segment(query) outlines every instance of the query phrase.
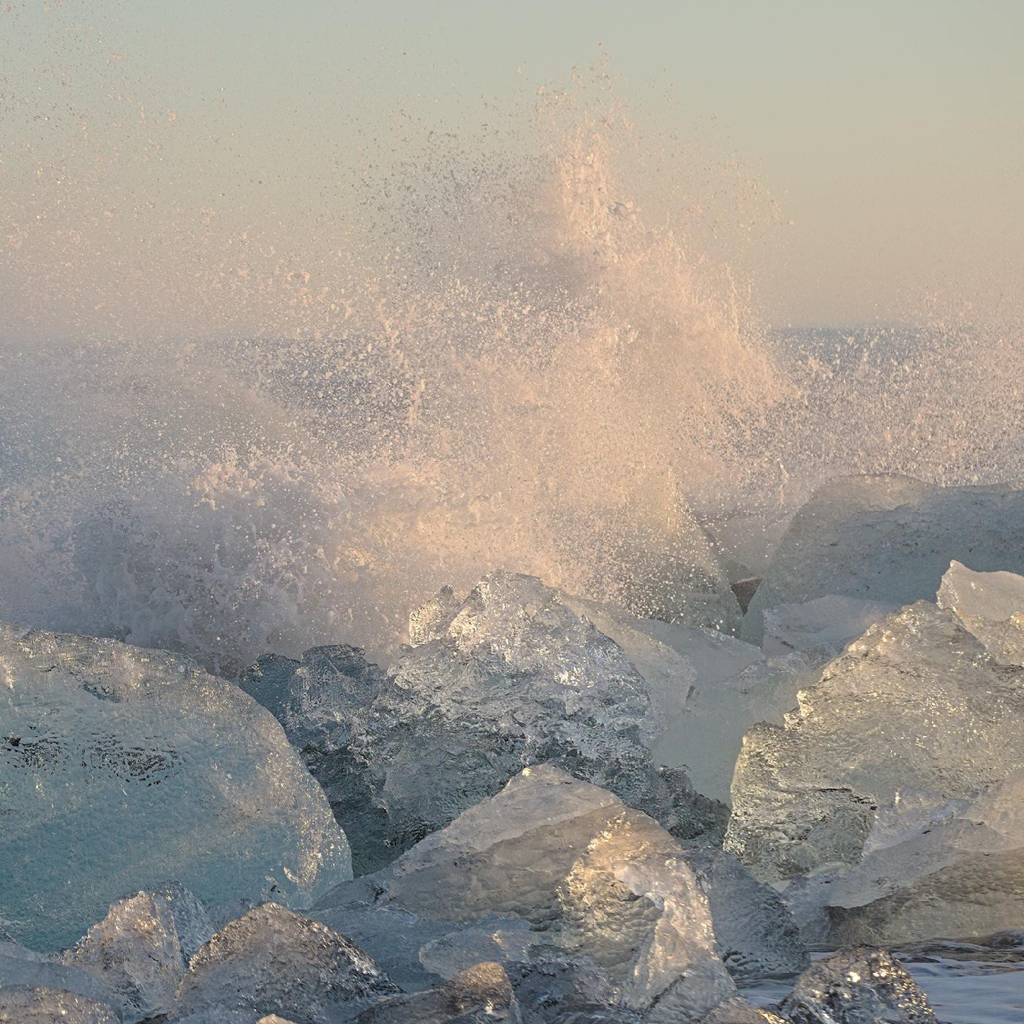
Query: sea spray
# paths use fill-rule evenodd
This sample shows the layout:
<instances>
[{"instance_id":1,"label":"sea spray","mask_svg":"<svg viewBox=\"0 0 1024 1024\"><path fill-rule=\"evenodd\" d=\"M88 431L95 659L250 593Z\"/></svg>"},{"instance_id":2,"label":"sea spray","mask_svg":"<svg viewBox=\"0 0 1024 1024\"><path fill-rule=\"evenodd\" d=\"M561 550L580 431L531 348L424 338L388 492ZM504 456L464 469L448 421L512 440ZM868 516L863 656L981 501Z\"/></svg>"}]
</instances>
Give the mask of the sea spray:
<instances>
[{"instance_id":1,"label":"sea spray","mask_svg":"<svg viewBox=\"0 0 1024 1024\"><path fill-rule=\"evenodd\" d=\"M184 130L199 153L215 125L119 120L42 172L7 226L3 276L13 310L0 352L0 618L186 651L229 675L266 649L295 654L314 643L345 639L385 656L403 639L406 614L447 582L464 587L495 566L535 574L569 592L625 604L637 613L729 624L725 572L706 527L742 513L747 533L788 514L824 479L852 472L905 472L939 483L1023 481L1019 381L1024 379L1019 327L936 320L926 328L780 338L765 331L731 267L703 252L693 203L669 225L655 211L679 190L668 157L658 161L666 181L636 180L637 149L660 144L599 105L544 98L534 128L465 135L432 132L362 174L318 177L313 211L259 210L248 180L204 203L214 177L187 179L161 156ZM154 179L149 193L119 198L111 170L111 139Z\"/></svg>"},{"instance_id":2,"label":"sea spray","mask_svg":"<svg viewBox=\"0 0 1024 1024\"><path fill-rule=\"evenodd\" d=\"M446 581L464 585L495 564L533 573L577 593L624 602L645 613L672 615L684 611L681 594L722 592L725 583L708 539L692 517L690 495L728 486L731 430L771 395L774 373L762 345L745 333L732 296L720 296L670 231L651 228L615 174L613 145L601 123L587 119L537 157L451 164L446 175L409 181L421 195L390 210L376 246L377 265L351 260L345 297L307 270L291 281L303 299L287 333L275 329L202 338L120 339L115 343L7 342L4 404L6 453L0 606L7 617L186 650L227 672L266 648L292 651L339 635L380 649L400 638L405 611Z\"/></svg>"}]
</instances>

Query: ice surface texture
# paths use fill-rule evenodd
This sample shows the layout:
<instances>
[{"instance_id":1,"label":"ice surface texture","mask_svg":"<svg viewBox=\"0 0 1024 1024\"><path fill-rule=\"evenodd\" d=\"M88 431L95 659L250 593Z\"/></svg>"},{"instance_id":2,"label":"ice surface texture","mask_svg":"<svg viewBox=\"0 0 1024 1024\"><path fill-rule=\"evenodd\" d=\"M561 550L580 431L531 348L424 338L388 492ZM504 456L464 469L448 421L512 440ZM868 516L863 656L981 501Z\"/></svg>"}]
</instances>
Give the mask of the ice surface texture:
<instances>
[{"instance_id":1,"label":"ice surface texture","mask_svg":"<svg viewBox=\"0 0 1024 1024\"><path fill-rule=\"evenodd\" d=\"M834 595L829 595L801 603L778 605L764 612L764 631L762 646L766 654L776 656L795 651L826 661L839 654L850 641L860 636L868 627L896 610L893 604Z\"/></svg>"},{"instance_id":2,"label":"ice surface texture","mask_svg":"<svg viewBox=\"0 0 1024 1024\"><path fill-rule=\"evenodd\" d=\"M364 1011L357 1019L357 1024L523 1024L509 976L501 965L493 962L482 962L462 972L436 989L386 999Z\"/></svg>"},{"instance_id":3,"label":"ice surface texture","mask_svg":"<svg viewBox=\"0 0 1024 1024\"><path fill-rule=\"evenodd\" d=\"M651 699L654 762L672 767L683 766L697 792L727 803L733 771L744 733L758 721L782 722L785 711L792 707L800 685L816 678L810 660L788 651L781 657L766 658L758 648L715 630L653 620L640 620L617 608L558 593L558 598L615 643L645 680Z\"/></svg>"},{"instance_id":4,"label":"ice surface texture","mask_svg":"<svg viewBox=\"0 0 1024 1024\"><path fill-rule=\"evenodd\" d=\"M327 1024L357 1011L359 1005L395 991L395 987L364 952L322 924L300 916L274 903L260 906L227 925L194 955L181 988L178 1016L184 1021L222 1021L236 1015L242 1020L256 1020L262 1015L276 1013L299 1024Z\"/></svg>"},{"instance_id":5,"label":"ice surface texture","mask_svg":"<svg viewBox=\"0 0 1024 1024\"><path fill-rule=\"evenodd\" d=\"M367 954L326 926L273 903L262 904L213 933L204 909L192 895L179 887L160 893L143 892L117 903L75 946L61 954L46 956L11 946L0 946L0 1007L9 992L39 990L33 998L45 1020L59 1020L55 991L64 990L65 997L79 997L90 1013L101 1007L122 1024L168 1020L193 1024L249 1024L264 1015L278 1012L296 1024L330 1024L351 1019L367 1006L397 989Z\"/></svg>"},{"instance_id":6,"label":"ice surface texture","mask_svg":"<svg viewBox=\"0 0 1024 1024\"><path fill-rule=\"evenodd\" d=\"M780 1005L780 1011L795 1024L936 1024L936 1018L923 992L902 966L888 952L867 948L857 948L842 951L814 964L798 979L793 991Z\"/></svg>"},{"instance_id":7,"label":"ice surface texture","mask_svg":"<svg viewBox=\"0 0 1024 1024\"><path fill-rule=\"evenodd\" d=\"M798 906L828 905L830 918L825 924L833 940L889 943L934 937L984 934L1019 924L1024 908L1024 829L1021 774L1024 769L1024 669L998 664L952 613L920 601L877 624L826 668L818 685L800 693L799 707L783 726L758 726L747 735L733 784L733 813L725 844L764 879L779 883L813 872L787 895Z\"/></svg>"},{"instance_id":8,"label":"ice surface texture","mask_svg":"<svg viewBox=\"0 0 1024 1024\"><path fill-rule=\"evenodd\" d=\"M0 989L0 1024L77 1024L119 1024L119 1018L112 1008L102 1003L64 991L44 987L30 988L11 987Z\"/></svg>"},{"instance_id":9,"label":"ice surface texture","mask_svg":"<svg viewBox=\"0 0 1024 1024\"><path fill-rule=\"evenodd\" d=\"M263 658L241 684L275 711L326 791L354 846L358 870L375 869L484 798L492 795L525 766L553 761L574 775L608 788L686 837L721 828L725 808L695 795L682 771L660 771L650 754L660 721L684 705L694 673L690 662L662 640L634 629L632 640L645 676L624 651L559 593L531 577L499 572L485 577L464 601L447 590L414 616L412 634L419 644L406 650L386 677L348 647L311 650L300 663Z\"/></svg>"},{"instance_id":10,"label":"ice surface texture","mask_svg":"<svg viewBox=\"0 0 1024 1024\"><path fill-rule=\"evenodd\" d=\"M943 577L937 598L938 605L953 612L968 630L977 637L996 660L1009 665L1024 666L1024 577L1010 572L976 572L954 560Z\"/></svg>"},{"instance_id":11,"label":"ice surface texture","mask_svg":"<svg viewBox=\"0 0 1024 1024\"><path fill-rule=\"evenodd\" d=\"M60 958L63 963L86 971L105 985L127 1024L170 1013L176 1005L178 989L186 970L188 960L214 933L205 909L191 893L179 886L160 893L141 892L112 906L103 920L92 927L84 937Z\"/></svg>"},{"instance_id":12,"label":"ice surface texture","mask_svg":"<svg viewBox=\"0 0 1024 1024\"><path fill-rule=\"evenodd\" d=\"M687 651L693 655L703 647L711 646L710 658L697 658L698 674L685 705L663 719L663 732L654 745L654 760L672 765L683 765L695 789L711 798L730 804L732 778L745 733L758 722L783 723L786 712L794 706L799 689L817 678L811 662L796 653L774 658L764 658L751 646L726 637L687 643ZM739 663L732 660L737 649L743 656ZM723 657L726 644L732 654Z\"/></svg>"},{"instance_id":13,"label":"ice surface texture","mask_svg":"<svg viewBox=\"0 0 1024 1024\"><path fill-rule=\"evenodd\" d=\"M705 1019L703 1024L790 1024L769 1009L755 1007L740 997L733 997L717 1006Z\"/></svg>"},{"instance_id":14,"label":"ice surface texture","mask_svg":"<svg viewBox=\"0 0 1024 1024\"><path fill-rule=\"evenodd\" d=\"M383 871L337 888L313 912L336 930L344 931L355 914L365 926L366 912L415 914L417 928L429 920L453 933L480 925L464 942L456 935L424 944L419 957L435 971L450 976L462 967L474 942L490 958L553 974L552 985L572 993L576 1003L638 1013L648 1020L692 1020L732 994L733 984L719 955L708 897L729 907L722 914L737 935L744 916L751 932L737 943L736 962L749 968L759 957L772 968L783 962L797 970L806 962L785 910L736 865L719 865L709 853L702 886L679 844L650 817L623 804L613 793L574 779L551 765L530 768L511 780L500 793L463 813L446 828L426 838ZM370 953L389 942L387 932L363 939Z\"/></svg>"},{"instance_id":15,"label":"ice surface texture","mask_svg":"<svg viewBox=\"0 0 1024 1024\"><path fill-rule=\"evenodd\" d=\"M50 956L34 952L12 943L1 943L0 948L0 995L10 989L32 989L39 988L62 991L83 997L94 1002L112 1006L116 1005L118 999L104 983L85 970L55 962Z\"/></svg>"},{"instance_id":16,"label":"ice surface texture","mask_svg":"<svg viewBox=\"0 0 1024 1024\"><path fill-rule=\"evenodd\" d=\"M0 920L17 941L42 950L68 945L106 913L109 902L143 888L157 890L175 880L208 903L229 911L245 901L307 902L351 874L349 846L324 797L272 716L236 687L203 673L187 658L129 647L113 641L0 627L0 879Z\"/></svg>"},{"instance_id":17,"label":"ice surface texture","mask_svg":"<svg viewBox=\"0 0 1024 1024\"><path fill-rule=\"evenodd\" d=\"M186 972L189 958L214 933L205 909L193 895L177 885L159 893L142 892L113 904L104 919L92 927L75 946L59 954L42 955L13 945L0 946L0 991L15 986L60 989L111 1007L125 1024L171 1015L177 1004L178 990Z\"/></svg>"},{"instance_id":18,"label":"ice surface texture","mask_svg":"<svg viewBox=\"0 0 1024 1024\"><path fill-rule=\"evenodd\" d=\"M1006 570L1024 572L1024 492L974 487L934 488L906 477L866 476L837 479L823 486L794 517L745 616L740 633L743 638L760 644L766 609L836 595L899 606L922 599L932 600L952 559L960 560L977 570Z\"/></svg>"},{"instance_id":19,"label":"ice surface texture","mask_svg":"<svg viewBox=\"0 0 1024 1024\"><path fill-rule=\"evenodd\" d=\"M904 834L890 845L868 849L861 863L851 870L825 874L808 885L808 892L824 895L826 883L830 938L837 943L864 942L894 944L934 937L958 935L974 937L1024 920L1024 772L1019 772L968 802L953 801L930 809L928 819L906 822Z\"/></svg>"},{"instance_id":20,"label":"ice surface texture","mask_svg":"<svg viewBox=\"0 0 1024 1024\"><path fill-rule=\"evenodd\" d=\"M771 887L758 881L731 855L722 851L691 855L690 860L707 895L719 951L731 975L738 980L768 976L782 976L799 973L808 964L808 952L796 924L779 894Z\"/></svg>"}]
</instances>

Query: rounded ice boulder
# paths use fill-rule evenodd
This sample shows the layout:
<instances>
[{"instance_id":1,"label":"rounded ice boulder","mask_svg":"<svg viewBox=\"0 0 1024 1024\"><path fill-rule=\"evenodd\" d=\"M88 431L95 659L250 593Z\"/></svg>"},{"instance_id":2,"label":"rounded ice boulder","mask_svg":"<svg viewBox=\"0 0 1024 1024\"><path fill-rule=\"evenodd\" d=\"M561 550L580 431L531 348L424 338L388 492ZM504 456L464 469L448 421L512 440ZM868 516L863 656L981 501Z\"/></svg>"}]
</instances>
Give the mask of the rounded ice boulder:
<instances>
[{"instance_id":1,"label":"rounded ice boulder","mask_svg":"<svg viewBox=\"0 0 1024 1024\"><path fill-rule=\"evenodd\" d=\"M0 907L0 924L18 941L41 952L71 944L121 896L179 881L213 909L227 913L262 899L304 905L351 875L350 847L320 788L308 774L275 718L237 687L205 673L187 657L130 647L112 640L30 631L0 624Z\"/></svg>"},{"instance_id":2,"label":"rounded ice boulder","mask_svg":"<svg viewBox=\"0 0 1024 1024\"><path fill-rule=\"evenodd\" d=\"M874 475L839 478L824 484L796 514L779 545L741 624L741 638L758 645L765 636L765 613L784 605L801 604L832 596L899 607L923 599L932 600L952 559L964 562L976 570L1024 571L1024 491L993 487L933 487L908 477Z\"/></svg>"}]
</instances>

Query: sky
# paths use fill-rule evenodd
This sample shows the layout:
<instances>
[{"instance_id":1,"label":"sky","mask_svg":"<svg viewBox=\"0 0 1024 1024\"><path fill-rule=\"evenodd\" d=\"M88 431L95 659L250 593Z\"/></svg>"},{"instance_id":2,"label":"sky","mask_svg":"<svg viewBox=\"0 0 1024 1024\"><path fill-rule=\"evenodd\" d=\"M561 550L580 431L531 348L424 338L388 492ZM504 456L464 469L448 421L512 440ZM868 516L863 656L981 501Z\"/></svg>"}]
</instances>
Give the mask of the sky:
<instances>
[{"instance_id":1,"label":"sky","mask_svg":"<svg viewBox=\"0 0 1024 1024\"><path fill-rule=\"evenodd\" d=\"M752 182L772 201L754 245L737 254L768 319L778 325L832 325L904 320L928 302L984 310L1018 304L1024 270L1024 4L1016 0L900 0L611 3L598 0L475 2L296 0L288 5L261 0L0 0L0 244L0 297L11 316L43 321L31 307L45 290L54 329L72 291L90 308L104 306L103 274L129 277L156 245L173 246L169 230L151 210L192 208L248 225L267 218L308 226L345 199L325 186L332 174L373 174L367 139L392 158L430 125L468 133L512 117L533 103L539 87L565 83L574 69L600 64L613 75L615 98L643 125L646 139L681 138Z\"/></svg>"}]
</instances>

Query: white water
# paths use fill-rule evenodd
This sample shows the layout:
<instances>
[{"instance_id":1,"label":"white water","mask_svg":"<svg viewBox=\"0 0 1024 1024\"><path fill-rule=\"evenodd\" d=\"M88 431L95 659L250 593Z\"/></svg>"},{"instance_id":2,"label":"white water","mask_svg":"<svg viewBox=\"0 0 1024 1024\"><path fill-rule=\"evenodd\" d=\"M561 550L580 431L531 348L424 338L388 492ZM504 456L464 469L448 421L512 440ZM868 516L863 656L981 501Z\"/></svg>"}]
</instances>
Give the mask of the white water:
<instances>
[{"instance_id":1,"label":"white water","mask_svg":"<svg viewBox=\"0 0 1024 1024\"><path fill-rule=\"evenodd\" d=\"M0 358L0 617L187 651L228 672L267 649L294 653L315 643L343 639L381 651L400 641L407 611L446 581L463 585L494 565L530 572L575 593L624 602L645 613L671 612L674 593L716 576L715 556L695 520L743 510L770 519L795 506L829 474L904 471L937 482L1024 481L1020 396L1024 351L1017 331L938 322L917 331L808 335L780 340L762 327L724 265L687 246L679 233L653 224L633 195L658 190L629 178L635 136L617 120L558 112L516 156L497 145L471 152L451 139L345 195L358 215L343 238L313 239L307 256L272 245L271 226L238 232L208 223L189 252L162 251L147 281L95 280L96 267L81 252L85 212L108 197L87 193L71 230L28 239L5 269L20 295L59 270L66 327L8 327ZM100 224L96 251L133 241ZM176 325L167 313L190 273L193 280Z\"/></svg>"}]
</instances>

